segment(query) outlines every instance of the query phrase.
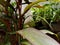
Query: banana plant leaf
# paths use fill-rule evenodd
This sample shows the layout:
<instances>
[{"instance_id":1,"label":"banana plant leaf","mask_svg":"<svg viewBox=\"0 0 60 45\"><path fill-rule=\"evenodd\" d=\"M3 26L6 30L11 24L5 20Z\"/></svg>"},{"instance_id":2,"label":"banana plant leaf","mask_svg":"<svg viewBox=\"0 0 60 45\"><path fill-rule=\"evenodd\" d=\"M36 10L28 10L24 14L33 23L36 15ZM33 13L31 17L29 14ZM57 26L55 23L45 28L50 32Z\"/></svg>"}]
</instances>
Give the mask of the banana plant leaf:
<instances>
[{"instance_id":1,"label":"banana plant leaf","mask_svg":"<svg viewBox=\"0 0 60 45\"><path fill-rule=\"evenodd\" d=\"M59 43L52 38L47 35L44 33L36 29L32 28L26 28L28 29L24 29L16 32L19 34L29 41L32 45L60 45Z\"/></svg>"}]
</instances>

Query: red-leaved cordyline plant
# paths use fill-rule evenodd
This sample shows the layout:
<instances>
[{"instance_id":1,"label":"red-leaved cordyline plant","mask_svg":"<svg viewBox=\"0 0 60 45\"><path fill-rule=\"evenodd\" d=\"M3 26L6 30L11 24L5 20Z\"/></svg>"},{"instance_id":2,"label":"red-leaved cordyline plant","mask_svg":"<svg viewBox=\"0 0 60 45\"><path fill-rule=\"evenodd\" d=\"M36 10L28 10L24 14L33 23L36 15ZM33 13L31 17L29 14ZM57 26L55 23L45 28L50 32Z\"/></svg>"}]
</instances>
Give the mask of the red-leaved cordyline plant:
<instances>
[{"instance_id":1,"label":"red-leaved cordyline plant","mask_svg":"<svg viewBox=\"0 0 60 45\"><path fill-rule=\"evenodd\" d=\"M1 17L0 16L0 21L4 23L6 27L7 31L6 30L6 35L10 35L9 36L9 40L10 38L11 45L17 45L18 43L18 37L16 33L17 30L19 30L23 29L24 17L24 15L28 10L22 14L21 15L22 4L22 0L15 0L16 3L14 7L11 3L10 5L11 0L0 0L0 4L4 7L3 13L5 14ZM25 2L28 4L29 4L31 3ZM23 0L25 1L27 0ZM15 6L16 6L16 7L15 8ZM13 28L12 29L12 27L13 27ZM15 32L15 33L14 34L14 32ZM8 33L9 34L7 34L7 33Z\"/></svg>"},{"instance_id":2,"label":"red-leaved cordyline plant","mask_svg":"<svg viewBox=\"0 0 60 45\"><path fill-rule=\"evenodd\" d=\"M10 3L11 0L6 0L6 1L5 0L0 0L0 3L5 9L3 12L5 14L5 16L9 16L10 15L11 17L10 19L9 18L3 18L3 17L0 17L0 21L2 21L5 25L7 29L7 32L9 32L9 33L12 32L12 29L11 29L12 23L14 25L14 31L21 30L23 28L23 25L22 24L23 22L22 22L23 19L21 14L21 8L22 7L21 4L22 4L22 0L15 0L16 1L16 8L14 8ZM10 41L11 41L11 45L17 45L18 44L18 40L16 34L12 34L12 35L11 34L9 38L10 38ZM8 8L12 9L13 12L12 12L12 14L9 12ZM17 20L15 23L14 20ZM16 14L18 14L17 16ZM20 17L18 18L18 16ZM14 14L15 13L15 15ZM17 13L18 12L18 13Z\"/></svg>"}]
</instances>

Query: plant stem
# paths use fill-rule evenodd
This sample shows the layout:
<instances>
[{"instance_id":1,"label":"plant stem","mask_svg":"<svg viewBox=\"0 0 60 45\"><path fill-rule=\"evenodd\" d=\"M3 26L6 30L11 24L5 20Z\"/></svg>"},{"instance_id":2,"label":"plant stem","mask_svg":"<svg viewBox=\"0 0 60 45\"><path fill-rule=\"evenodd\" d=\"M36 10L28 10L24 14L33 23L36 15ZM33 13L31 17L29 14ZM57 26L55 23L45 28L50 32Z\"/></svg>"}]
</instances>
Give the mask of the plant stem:
<instances>
[{"instance_id":1,"label":"plant stem","mask_svg":"<svg viewBox=\"0 0 60 45\"><path fill-rule=\"evenodd\" d=\"M22 22L23 18L21 14L21 10L22 6L21 3L22 5L22 0L16 0L18 9L19 14L18 23L18 30L23 28L23 27L22 23L24 22Z\"/></svg>"}]
</instances>

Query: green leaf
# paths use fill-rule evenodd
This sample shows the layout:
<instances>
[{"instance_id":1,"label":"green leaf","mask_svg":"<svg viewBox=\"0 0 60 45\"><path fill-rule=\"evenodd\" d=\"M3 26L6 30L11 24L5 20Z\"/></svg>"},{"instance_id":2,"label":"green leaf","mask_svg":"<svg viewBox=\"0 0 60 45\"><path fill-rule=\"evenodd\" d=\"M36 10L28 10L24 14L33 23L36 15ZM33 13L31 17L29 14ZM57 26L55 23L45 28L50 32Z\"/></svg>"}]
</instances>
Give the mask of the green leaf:
<instances>
[{"instance_id":1,"label":"green leaf","mask_svg":"<svg viewBox=\"0 0 60 45\"><path fill-rule=\"evenodd\" d=\"M22 45L31 45L28 41L24 41L20 43L24 44Z\"/></svg>"},{"instance_id":2,"label":"green leaf","mask_svg":"<svg viewBox=\"0 0 60 45\"><path fill-rule=\"evenodd\" d=\"M36 3L47 1L45 0L40 0L36 1L31 3L32 4L27 5L25 9L24 10L23 14L21 15L24 15L34 4L38 4Z\"/></svg>"},{"instance_id":3,"label":"green leaf","mask_svg":"<svg viewBox=\"0 0 60 45\"><path fill-rule=\"evenodd\" d=\"M48 1L55 2L60 2L60 0L50 0Z\"/></svg>"},{"instance_id":4,"label":"green leaf","mask_svg":"<svg viewBox=\"0 0 60 45\"><path fill-rule=\"evenodd\" d=\"M39 30L42 32L46 34L47 33L54 35L55 33L52 32L48 30Z\"/></svg>"},{"instance_id":5,"label":"green leaf","mask_svg":"<svg viewBox=\"0 0 60 45\"><path fill-rule=\"evenodd\" d=\"M21 30L17 32L17 33L21 35L31 43L31 44L36 45L60 45L58 42L53 39L42 32L39 31L39 30L32 28L26 28L28 29Z\"/></svg>"}]
</instances>

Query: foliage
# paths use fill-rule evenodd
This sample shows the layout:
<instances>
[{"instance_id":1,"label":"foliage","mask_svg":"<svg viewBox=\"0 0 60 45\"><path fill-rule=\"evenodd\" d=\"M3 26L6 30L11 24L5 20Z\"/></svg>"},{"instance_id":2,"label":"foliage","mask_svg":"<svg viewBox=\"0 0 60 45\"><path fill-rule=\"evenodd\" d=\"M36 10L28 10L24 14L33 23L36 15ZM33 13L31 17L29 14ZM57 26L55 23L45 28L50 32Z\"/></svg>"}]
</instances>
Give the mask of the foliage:
<instances>
[{"instance_id":1,"label":"foliage","mask_svg":"<svg viewBox=\"0 0 60 45\"><path fill-rule=\"evenodd\" d=\"M42 17L46 19L47 20L49 20L49 23L56 22L58 20L60 20L60 14L59 16L60 7L59 9L51 7L53 6L52 5L56 6L55 5L55 3L53 4L46 4L43 6L43 8L32 7L33 19L36 21L41 21L41 18L39 17Z\"/></svg>"},{"instance_id":2,"label":"foliage","mask_svg":"<svg viewBox=\"0 0 60 45\"><path fill-rule=\"evenodd\" d=\"M43 25L46 26L46 24L49 25L50 29L53 30L53 29L51 25L53 22L58 22L60 19L60 13L59 15L60 8L58 8L56 7L60 4L58 3L49 3L51 4L46 4L41 7L40 8L35 6L31 8L31 13L32 11L34 21L37 22L42 22ZM38 4L38 6L39 6L39 5Z\"/></svg>"},{"instance_id":3,"label":"foliage","mask_svg":"<svg viewBox=\"0 0 60 45\"><path fill-rule=\"evenodd\" d=\"M38 0L29 4L28 4L28 6L26 6L26 8L24 10L23 14L21 14L21 7L23 6L21 4L22 4L22 0L18 0L19 1L15 0L15 2L14 3L10 3L11 2L11 0L0 0L0 3L2 5L3 8L0 9L0 12L1 14L0 14L0 21L1 23L0 24L1 27L5 27L5 32L6 33L4 38L4 43L2 41L3 45L11 45L12 44L12 45L17 45L18 44L19 45L20 44L20 41L21 39L19 37L16 32L17 30L20 30L23 29L25 18L24 16L31 7L33 7L33 5L34 5L40 2L43 2L47 0ZM51 25L45 20L45 18L42 17L39 17L43 20L51 27ZM25 0L26 4L28 0ZM32 23L30 23L30 27L32 25ZM37 13L39 13L39 11ZM24 32L25 34L27 34ZM35 38L35 36L33 36ZM24 43L23 41L22 43ZM37 35L38 36L39 34ZM26 42L29 43L29 42ZM38 44L40 44L38 43ZM39 10L39 9L38 9ZM33 22L34 23L34 22ZM28 25L29 25L29 24ZM34 25L34 24L33 24ZM24 31L24 30L23 30ZM33 32L32 32L33 33ZM30 35L30 34L29 34ZM41 35L42 36L42 35ZM44 35L43 35L44 36ZM19 39L18 39L19 38ZM44 40L44 39L43 39ZM46 41L46 40L45 40ZM38 42L38 41L37 41ZM42 44L43 44L43 43Z\"/></svg>"},{"instance_id":4,"label":"foliage","mask_svg":"<svg viewBox=\"0 0 60 45\"><path fill-rule=\"evenodd\" d=\"M43 2L47 0L39 0L37 1L36 1L32 3L27 6L26 7L24 10L23 14L21 15L23 15L34 5L40 2Z\"/></svg>"}]
</instances>

